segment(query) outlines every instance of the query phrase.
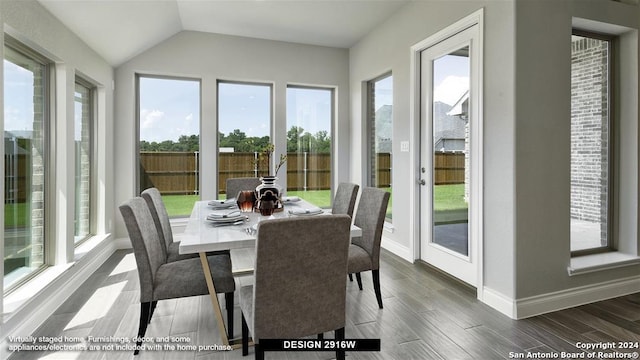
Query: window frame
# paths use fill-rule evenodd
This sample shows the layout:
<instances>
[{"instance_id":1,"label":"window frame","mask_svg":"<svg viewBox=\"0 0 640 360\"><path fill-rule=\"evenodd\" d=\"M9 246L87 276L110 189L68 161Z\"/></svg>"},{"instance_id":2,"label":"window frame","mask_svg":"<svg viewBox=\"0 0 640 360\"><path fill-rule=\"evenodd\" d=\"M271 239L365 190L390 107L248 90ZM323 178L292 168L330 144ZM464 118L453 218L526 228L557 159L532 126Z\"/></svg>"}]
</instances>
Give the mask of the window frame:
<instances>
[{"instance_id":1,"label":"window frame","mask_svg":"<svg viewBox=\"0 0 640 360\"><path fill-rule=\"evenodd\" d=\"M165 80L185 81L193 82L198 84L198 116L200 120L198 127L198 135L199 139L198 148L198 152L196 164L196 180L194 194L201 198L202 189L201 168L201 156L200 152L202 148L202 85L203 87L202 79L193 77L139 73L135 73L135 109L136 123L135 127L136 137L134 149L135 153L135 158L134 163L137 164L135 172L135 185L136 193L140 195L143 190L140 183L141 175L140 145L141 139L140 140L141 131L140 127L141 121L141 79L146 78L150 79ZM187 214L185 215L170 215L171 219L186 219L191 215Z\"/></svg>"},{"instance_id":2,"label":"window frame","mask_svg":"<svg viewBox=\"0 0 640 360\"><path fill-rule=\"evenodd\" d=\"M616 188L617 174L619 173L618 156L617 157L619 139L616 113L618 88L616 78L618 76L617 69L618 64L617 59L619 43L618 36L574 27L572 29L571 36L577 36L604 41L608 43L607 86L607 109L608 115L606 121L608 130L607 143L607 155L608 159L607 170L607 194L606 199L607 203L606 230L607 244L602 246L570 251L571 257L576 257L617 251L618 245L617 227L614 223L617 217L615 210L617 203L617 186Z\"/></svg>"},{"instance_id":3,"label":"window frame","mask_svg":"<svg viewBox=\"0 0 640 360\"><path fill-rule=\"evenodd\" d=\"M375 150L374 152L375 142L374 138L375 134L375 127L371 124L375 123L375 93L374 91L376 83L390 77L392 81L392 93L393 91L393 72L390 70L365 82L365 97L366 109L365 113L366 119L365 123L366 147L366 162L366 185L372 187L376 187L374 180L374 162ZM393 154L391 154L391 161L390 184L391 194L393 191ZM392 218L385 214L385 222L392 222ZM393 140L393 135L391 137Z\"/></svg>"},{"instance_id":4,"label":"window frame","mask_svg":"<svg viewBox=\"0 0 640 360\"><path fill-rule=\"evenodd\" d=\"M97 86L92 83L81 76L76 75L74 82L74 94L76 84L85 87L88 91L88 98L89 116L88 120L89 146L89 175L89 187L88 192L89 198L88 211L89 209L88 220L88 233L79 239L76 239L75 228L74 229L74 246L76 247L80 245L88 239L96 234L95 200L96 196L95 191L97 182L94 175L97 173L95 166L96 142L96 131L97 127L95 123L97 117ZM76 210L77 198L74 207L74 215ZM75 117L74 119L74 132L75 130ZM77 163L73 164L77 167ZM76 220L74 216L74 221ZM75 103L75 95L74 100Z\"/></svg>"},{"instance_id":5,"label":"window frame","mask_svg":"<svg viewBox=\"0 0 640 360\"><path fill-rule=\"evenodd\" d=\"M51 167L55 165L55 151L53 151L54 142L52 136L54 114L55 82L55 65L53 61L7 33L4 33L4 44L3 61L7 60L7 48L21 56L37 63L42 66L42 79L43 83L42 126L43 138L42 147L45 152L42 156L43 168L43 214L43 229L42 233L43 239L43 253L42 264L28 274L8 286L3 285L6 274L4 266L2 268L3 283L2 288L2 295L7 296L39 275L54 263L55 239L55 230L52 223L51 215L55 213L54 209L55 203L55 193ZM3 234L6 229L3 222Z\"/></svg>"},{"instance_id":6,"label":"window frame","mask_svg":"<svg viewBox=\"0 0 640 360\"><path fill-rule=\"evenodd\" d=\"M330 115L331 113L330 124L330 136L331 140L330 149L330 175L329 177L330 185L329 194L334 194L335 184L334 176L335 172L334 166L336 157L335 150L336 145L335 141L335 127L334 127L336 116L336 97L337 89L333 87L318 85L302 85L290 83L286 85L285 93L287 93L289 89L315 90L324 91L328 91L330 94L331 104ZM285 141L285 148L284 153L288 154L287 143L287 133L289 129L287 128L289 119L285 117L285 125L284 123L285 133L283 134ZM334 196L332 195L329 198L329 208L333 207ZM289 110L285 105L285 113ZM288 183L286 183L286 189L288 189Z\"/></svg>"},{"instance_id":7,"label":"window frame","mask_svg":"<svg viewBox=\"0 0 640 360\"><path fill-rule=\"evenodd\" d=\"M223 84L239 85L254 86L261 86L269 88L269 142L275 145L275 118L274 114L275 110L275 105L274 101L275 97L275 84L271 82L248 81L221 79L216 79L216 97L215 101L216 105L215 147L216 152L215 156L216 158L215 162L216 166L215 173L215 195L217 200L220 195L219 189L221 185L225 185L226 184L220 184L220 142L219 136L220 130L220 85ZM270 174L276 156L272 156L271 163L268 165ZM286 183L286 176L284 181L279 181L279 183Z\"/></svg>"}]
</instances>

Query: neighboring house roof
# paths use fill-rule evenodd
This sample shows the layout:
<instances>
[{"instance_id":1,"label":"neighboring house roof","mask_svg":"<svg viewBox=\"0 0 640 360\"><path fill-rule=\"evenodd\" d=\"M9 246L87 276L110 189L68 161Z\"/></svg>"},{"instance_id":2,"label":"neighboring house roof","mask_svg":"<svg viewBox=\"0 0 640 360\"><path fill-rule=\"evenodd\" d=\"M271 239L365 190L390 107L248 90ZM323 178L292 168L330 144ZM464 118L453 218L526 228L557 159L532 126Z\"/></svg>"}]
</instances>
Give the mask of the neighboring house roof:
<instances>
[{"instance_id":1,"label":"neighboring house roof","mask_svg":"<svg viewBox=\"0 0 640 360\"><path fill-rule=\"evenodd\" d=\"M19 143L15 141L11 141L11 139L18 139L23 138L32 139L32 131L4 131L4 136L5 140L4 144L5 150L5 154L9 154L13 155L18 154L29 154L30 152L22 147L17 144Z\"/></svg>"},{"instance_id":2,"label":"neighboring house roof","mask_svg":"<svg viewBox=\"0 0 640 360\"><path fill-rule=\"evenodd\" d=\"M454 116L460 116L468 114L468 110L469 90L467 90L453 106L449 112L447 112L447 115Z\"/></svg>"},{"instance_id":3,"label":"neighboring house roof","mask_svg":"<svg viewBox=\"0 0 640 360\"><path fill-rule=\"evenodd\" d=\"M21 138L32 139L33 137L33 131L31 130L14 130L6 131L5 129L4 133L4 137L5 139L16 138Z\"/></svg>"}]
</instances>

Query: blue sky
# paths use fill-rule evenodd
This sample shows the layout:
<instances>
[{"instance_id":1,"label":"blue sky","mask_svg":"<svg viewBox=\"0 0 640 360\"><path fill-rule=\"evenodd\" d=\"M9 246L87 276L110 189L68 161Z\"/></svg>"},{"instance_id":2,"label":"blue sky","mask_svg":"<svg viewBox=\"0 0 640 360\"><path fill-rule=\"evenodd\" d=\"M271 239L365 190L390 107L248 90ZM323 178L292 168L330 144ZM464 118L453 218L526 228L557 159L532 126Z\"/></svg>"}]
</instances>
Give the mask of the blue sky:
<instances>
[{"instance_id":1,"label":"blue sky","mask_svg":"<svg viewBox=\"0 0 640 360\"><path fill-rule=\"evenodd\" d=\"M388 76L376 82L375 103L377 105L379 105L376 111L381 107L385 105L393 105L393 98L392 100L393 92L393 76Z\"/></svg>"},{"instance_id":2,"label":"blue sky","mask_svg":"<svg viewBox=\"0 0 640 360\"><path fill-rule=\"evenodd\" d=\"M434 101L440 101L453 106L469 88L470 69L469 58L462 56L446 55L439 58L434 61Z\"/></svg>"},{"instance_id":3,"label":"blue sky","mask_svg":"<svg viewBox=\"0 0 640 360\"><path fill-rule=\"evenodd\" d=\"M33 118L34 114L33 107L33 73L4 59L4 128L8 131L33 131Z\"/></svg>"},{"instance_id":4,"label":"blue sky","mask_svg":"<svg viewBox=\"0 0 640 360\"><path fill-rule=\"evenodd\" d=\"M200 82L196 80L164 79L158 78L140 77L140 136L141 140L160 142L166 140L177 141L180 135L188 135L199 134L200 120Z\"/></svg>"},{"instance_id":5,"label":"blue sky","mask_svg":"<svg viewBox=\"0 0 640 360\"><path fill-rule=\"evenodd\" d=\"M140 135L142 140L152 141L177 140L180 135L199 134L200 122L200 81L189 80L143 77L140 80ZM219 94L219 113L220 117L219 130L226 134L238 128L245 132L248 136L268 136L271 128L269 119L271 98L271 86L266 86L226 83L221 83ZM300 88L289 88L287 92L287 129L294 125L302 127L312 134L322 130L330 133L331 123L331 90ZM33 77L31 72L4 60L5 92L5 130L32 130L33 111L32 107L33 87ZM436 61L439 70L434 78L436 85L436 99L452 105L468 89L469 69L468 58L453 56L447 56ZM379 83L376 104L392 104L391 80L387 78Z\"/></svg>"},{"instance_id":6,"label":"blue sky","mask_svg":"<svg viewBox=\"0 0 640 360\"><path fill-rule=\"evenodd\" d=\"M176 141L180 135L199 134L200 113L199 102L200 92L200 81L141 77L140 82L140 136L142 140L159 142L167 139ZM270 136L271 92L271 86L265 85L230 83L223 82L219 84L218 93L219 131L227 134L238 128L249 137ZM287 129L295 125L303 128L313 134L323 130L330 133L331 125L331 101L332 91L323 89L289 88L287 92Z\"/></svg>"}]
</instances>

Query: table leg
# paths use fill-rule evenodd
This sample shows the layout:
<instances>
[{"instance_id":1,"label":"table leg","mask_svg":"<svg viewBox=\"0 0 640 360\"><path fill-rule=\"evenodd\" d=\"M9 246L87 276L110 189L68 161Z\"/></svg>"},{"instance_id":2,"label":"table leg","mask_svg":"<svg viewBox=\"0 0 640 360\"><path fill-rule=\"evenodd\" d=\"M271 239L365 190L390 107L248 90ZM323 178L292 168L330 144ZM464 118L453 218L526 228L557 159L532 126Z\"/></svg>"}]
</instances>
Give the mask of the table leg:
<instances>
[{"instance_id":1,"label":"table leg","mask_svg":"<svg viewBox=\"0 0 640 360\"><path fill-rule=\"evenodd\" d=\"M231 346L233 349L237 349L242 346L241 341L235 340L230 340L227 335L227 331L218 299L207 258L206 253L201 251L199 254L204 274L215 315L223 345ZM249 345L253 345L252 340Z\"/></svg>"},{"instance_id":2,"label":"table leg","mask_svg":"<svg viewBox=\"0 0 640 360\"><path fill-rule=\"evenodd\" d=\"M199 254L207 286L211 300L218 325L219 330L223 345L230 345L225 325L217 295L213 281L207 257L205 252L200 252Z\"/></svg>"}]
</instances>

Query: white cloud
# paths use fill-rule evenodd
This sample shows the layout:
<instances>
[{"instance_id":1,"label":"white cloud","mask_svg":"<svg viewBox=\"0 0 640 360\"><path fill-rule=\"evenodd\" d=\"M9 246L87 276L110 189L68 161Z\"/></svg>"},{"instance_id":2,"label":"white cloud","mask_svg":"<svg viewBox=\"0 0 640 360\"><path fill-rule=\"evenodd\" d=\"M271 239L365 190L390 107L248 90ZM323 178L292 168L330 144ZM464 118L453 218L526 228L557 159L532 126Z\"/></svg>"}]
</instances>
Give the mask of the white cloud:
<instances>
[{"instance_id":1,"label":"white cloud","mask_svg":"<svg viewBox=\"0 0 640 360\"><path fill-rule=\"evenodd\" d=\"M159 110L142 109L140 115L141 119L140 128L140 139L151 142L155 141L157 142L171 139L175 136L169 128L163 124L165 116L165 113Z\"/></svg>"},{"instance_id":2,"label":"white cloud","mask_svg":"<svg viewBox=\"0 0 640 360\"><path fill-rule=\"evenodd\" d=\"M156 129L157 125L164 117L164 112L157 110L141 109L141 131L145 129Z\"/></svg>"},{"instance_id":3,"label":"white cloud","mask_svg":"<svg viewBox=\"0 0 640 360\"><path fill-rule=\"evenodd\" d=\"M439 101L450 105L454 105L460 98L469 88L469 77L453 76L448 76L439 84L435 86L434 93L434 101Z\"/></svg>"}]
</instances>

